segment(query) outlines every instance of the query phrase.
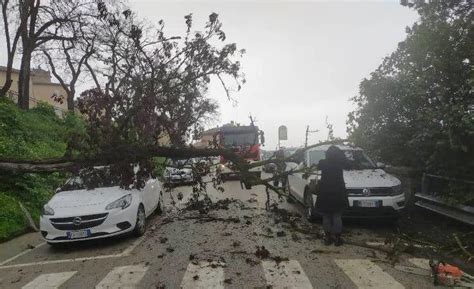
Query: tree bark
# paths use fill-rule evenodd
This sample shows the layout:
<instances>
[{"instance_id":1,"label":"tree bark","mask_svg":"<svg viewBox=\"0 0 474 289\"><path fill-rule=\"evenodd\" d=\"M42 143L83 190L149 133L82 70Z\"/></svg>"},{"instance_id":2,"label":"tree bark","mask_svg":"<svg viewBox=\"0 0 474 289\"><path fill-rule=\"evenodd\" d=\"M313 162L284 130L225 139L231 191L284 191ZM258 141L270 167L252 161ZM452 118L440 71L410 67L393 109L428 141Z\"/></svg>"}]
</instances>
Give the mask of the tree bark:
<instances>
[{"instance_id":1,"label":"tree bark","mask_svg":"<svg viewBox=\"0 0 474 289\"><path fill-rule=\"evenodd\" d=\"M25 46L22 57L18 83L18 105L21 109L25 110L29 109L30 85L30 77L31 55L31 51Z\"/></svg>"},{"instance_id":2,"label":"tree bark","mask_svg":"<svg viewBox=\"0 0 474 289\"><path fill-rule=\"evenodd\" d=\"M0 98L6 97L8 92L10 89L13 81L11 78L11 69L7 69L9 68L7 67L6 75L6 79L4 84L2 88L0 90ZM10 70L10 72L7 71Z\"/></svg>"},{"instance_id":3,"label":"tree bark","mask_svg":"<svg viewBox=\"0 0 474 289\"><path fill-rule=\"evenodd\" d=\"M75 106L74 101L75 90L76 89L72 88L68 91L67 96L67 101L68 111L72 113L74 113Z\"/></svg>"}]
</instances>

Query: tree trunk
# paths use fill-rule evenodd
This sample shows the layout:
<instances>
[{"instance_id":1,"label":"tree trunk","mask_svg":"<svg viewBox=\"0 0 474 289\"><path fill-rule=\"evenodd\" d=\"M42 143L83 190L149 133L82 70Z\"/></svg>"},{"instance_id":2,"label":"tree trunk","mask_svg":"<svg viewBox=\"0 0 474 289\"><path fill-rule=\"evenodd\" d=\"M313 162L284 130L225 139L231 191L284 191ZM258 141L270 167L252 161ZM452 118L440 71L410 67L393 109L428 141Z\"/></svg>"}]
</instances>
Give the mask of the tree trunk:
<instances>
[{"instance_id":1,"label":"tree trunk","mask_svg":"<svg viewBox=\"0 0 474 289\"><path fill-rule=\"evenodd\" d=\"M13 58L9 55L8 57L6 73L6 77L5 82L3 86L0 90L0 98L5 97L6 97L8 92L10 89L13 82L12 78L11 77L13 61Z\"/></svg>"},{"instance_id":2,"label":"tree trunk","mask_svg":"<svg viewBox=\"0 0 474 289\"><path fill-rule=\"evenodd\" d=\"M68 111L72 113L74 113L74 100L75 90L76 89L72 88L68 91L67 96L67 101Z\"/></svg>"},{"instance_id":3,"label":"tree trunk","mask_svg":"<svg viewBox=\"0 0 474 289\"><path fill-rule=\"evenodd\" d=\"M7 71L7 77L3 86L0 90L0 98L6 97L8 92L10 89L11 85L13 81L12 82L11 76L9 77Z\"/></svg>"},{"instance_id":4,"label":"tree trunk","mask_svg":"<svg viewBox=\"0 0 474 289\"><path fill-rule=\"evenodd\" d=\"M29 108L30 85L29 87L30 76L31 52L31 51L24 47L19 75L18 86L18 104L21 109L26 110L30 109Z\"/></svg>"}]
</instances>

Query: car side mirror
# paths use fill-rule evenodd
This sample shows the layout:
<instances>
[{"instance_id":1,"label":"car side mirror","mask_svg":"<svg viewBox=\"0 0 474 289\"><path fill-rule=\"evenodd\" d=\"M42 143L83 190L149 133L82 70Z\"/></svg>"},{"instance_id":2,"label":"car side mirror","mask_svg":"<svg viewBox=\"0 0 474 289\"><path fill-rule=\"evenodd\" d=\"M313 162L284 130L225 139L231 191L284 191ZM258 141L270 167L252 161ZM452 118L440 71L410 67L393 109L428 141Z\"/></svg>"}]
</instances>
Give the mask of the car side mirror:
<instances>
[{"instance_id":1,"label":"car side mirror","mask_svg":"<svg viewBox=\"0 0 474 289\"><path fill-rule=\"evenodd\" d=\"M382 169L383 169L387 166L385 164L381 162L377 162L376 164L377 168Z\"/></svg>"}]
</instances>

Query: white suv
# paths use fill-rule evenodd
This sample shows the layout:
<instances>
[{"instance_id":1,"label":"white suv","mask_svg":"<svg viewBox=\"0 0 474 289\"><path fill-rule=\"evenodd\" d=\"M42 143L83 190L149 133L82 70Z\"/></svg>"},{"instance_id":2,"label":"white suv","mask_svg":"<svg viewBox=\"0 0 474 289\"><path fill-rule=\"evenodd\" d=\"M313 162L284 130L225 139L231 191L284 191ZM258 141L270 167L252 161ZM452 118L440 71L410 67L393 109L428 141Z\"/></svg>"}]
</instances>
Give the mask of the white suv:
<instances>
[{"instance_id":1,"label":"white suv","mask_svg":"<svg viewBox=\"0 0 474 289\"><path fill-rule=\"evenodd\" d=\"M350 164L351 169L343 172L350 207L344 213L344 217L371 218L396 218L405 205L405 196L402 190L400 180L384 171L383 164L376 164L359 148L343 145L337 145L345 154ZM288 191L291 197L304 204L307 217L311 220L318 215L315 209L315 204L317 196L315 188L317 182L320 178L320 172L315 170L312 174L294 173L288 177ZM296 170L306 168L317 165L319 161L325 158L325 154L330 145L323 145L313 147L305 151L300 163L287 163L287 170Z\"/></svg>"}]
</instances>

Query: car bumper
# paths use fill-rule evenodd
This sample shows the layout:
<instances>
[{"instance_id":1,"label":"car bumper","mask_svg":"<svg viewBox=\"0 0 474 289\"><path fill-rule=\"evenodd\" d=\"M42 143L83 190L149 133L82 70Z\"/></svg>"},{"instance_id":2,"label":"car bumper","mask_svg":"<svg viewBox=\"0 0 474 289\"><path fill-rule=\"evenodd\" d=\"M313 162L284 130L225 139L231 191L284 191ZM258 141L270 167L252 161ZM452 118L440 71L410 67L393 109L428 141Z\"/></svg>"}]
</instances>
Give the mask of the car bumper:
<instances>
[{"instance_id":1,"label":"car bumper","mask_svg":"<svg viewBox=\"0 0 474 289\"><path fill-rule=\"evenodd\" d=\"M99 225L91 227L84 227L79 230L90 230L90 235L87 237L72 239L68 238L68 232L79 231L72 228L68 228L58 229L51 223L50 219L55 218L72 217L70 216L40 216L40 230L44 240L50 243L57 243L72 242L86 240L90 240L114 236L124 234L130 232L134 229L136 221L137 207L135 206L130 206L125 209L120 209L120 208L107 211L108 214L104 222ZM103 211L98 213L104 213Z\"/></svg>"},{"instance_id":2,"label":"car bumper","mask_svg":"<svg viewBox=\"0 0 474 289\"><path fill-rule=\"evenodd\" d=\"M347 218L391 218L398 217L405 207L405 197L404 193L399 195L392 196L364 197L349 197L349 208L346 209L343 216ZM362 201L377 201L380 205L377 207L362 207L357 205Z\"/></svg>"},{"instance_id":3,"label":"car bumper","mask_svg":"<svg viewBox=\"0 0 474 289\"><path fill-rule=\"evenodd\" d=\"M239 177L240 175L240 173L241 172L230 169L227 165L221 165L219 169L220 170L220 174L230 177ZM262 171L262 166L258 166L260 167L256 167L249 169L249 172L257 174L260 174Z\"/></svg>"},{"instance_id":4,"label":"car bumper","mask_svg":"<svg viewBox=\"0 0 474 289\"><path fill-rule=\"evenodd\" d=\"M378 208L349 208L343 212L343 218L360 219L387 219L398 218L403 210L403 209L396 210L391 207L382 207Z\"/></svg>"},{"instance_id":5,"label":"car bumper","mask_svg":"<svg viewBox=\"0 0 474 289\"><path fill-rule=\"evenodd\" d=\"M383 219L385 218L390 219L399 217L403 211L405 207L405 197L404 193L399 195L391 196L383 196L361 197L349 197L349 207L344 210L343 217L345 218L368 219ZM376 201L379 205L376 207L362 207L357 205L362 201Z\"/></svg>"}]
</instances>

